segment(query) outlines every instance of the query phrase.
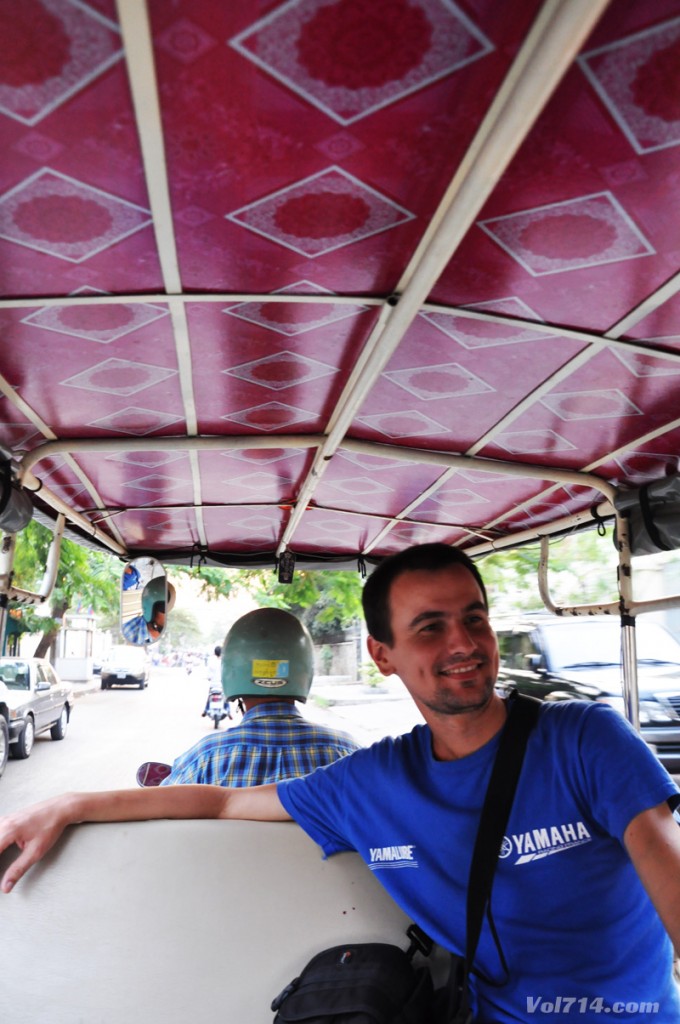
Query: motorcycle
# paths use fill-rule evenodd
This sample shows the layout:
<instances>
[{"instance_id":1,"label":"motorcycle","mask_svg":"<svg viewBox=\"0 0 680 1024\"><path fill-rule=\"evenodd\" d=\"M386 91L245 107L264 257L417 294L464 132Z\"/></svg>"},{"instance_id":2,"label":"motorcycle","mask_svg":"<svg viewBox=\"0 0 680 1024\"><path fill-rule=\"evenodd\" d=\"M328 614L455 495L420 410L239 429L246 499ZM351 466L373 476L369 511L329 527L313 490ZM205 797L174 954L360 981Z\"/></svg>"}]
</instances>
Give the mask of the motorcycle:
<instances>
[{"instance_id":1,"label":"motorcycle","mask_svg":"<svg viewBox=\"0 0 680 1024\"><path fill-rule=\"evenodd\" d=\"M231 717L225 705L224 694L221 687L211 687L209 693L204 715L208 717L213 721L215 729L219 728L220 722L227 717Z\"/></svg>"}]
</instances>

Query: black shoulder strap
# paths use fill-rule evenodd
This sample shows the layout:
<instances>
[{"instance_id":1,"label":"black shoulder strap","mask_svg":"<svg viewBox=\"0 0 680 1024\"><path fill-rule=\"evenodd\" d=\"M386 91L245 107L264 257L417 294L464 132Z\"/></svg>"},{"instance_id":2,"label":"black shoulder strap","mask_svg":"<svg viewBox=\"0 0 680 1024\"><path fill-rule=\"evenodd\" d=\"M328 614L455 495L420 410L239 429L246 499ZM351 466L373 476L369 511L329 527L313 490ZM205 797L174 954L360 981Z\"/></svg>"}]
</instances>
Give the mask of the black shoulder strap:
<instances>
[{"instance_id":1,"label":"black shoulder strap","mask_svg":"<svg viewBox=\"0 0 680 1024\"><path fill-rule=\"evenodd\" d=\"M518 694L513 694L509 699L508 719L502 732L485 798L473 853L468 884L467 904L466 961L470 971L481 931L486 908L490 895L496 866L511 809L529 735L538 718L541 701Z\"/></svg>"},{"instance_id":2,"label":"black shoulder strap","mask_svg":"<svg viewBox=\"0 0 680 1024\"><path fill-rule=\"evenodd\" d=\"M490 895L497 862L511 809L529 735L538 718L541 701L514 693L508 699L508 717L501 736L483 806L473 853L468 884L466 926L466 954L464 959L452 956L448 982L445 988L446 998L443 1019L451 1024L470 1024L472 1017L469 1008L468 976L471 971L486 909Z\"/></svg>"}]
</instances>

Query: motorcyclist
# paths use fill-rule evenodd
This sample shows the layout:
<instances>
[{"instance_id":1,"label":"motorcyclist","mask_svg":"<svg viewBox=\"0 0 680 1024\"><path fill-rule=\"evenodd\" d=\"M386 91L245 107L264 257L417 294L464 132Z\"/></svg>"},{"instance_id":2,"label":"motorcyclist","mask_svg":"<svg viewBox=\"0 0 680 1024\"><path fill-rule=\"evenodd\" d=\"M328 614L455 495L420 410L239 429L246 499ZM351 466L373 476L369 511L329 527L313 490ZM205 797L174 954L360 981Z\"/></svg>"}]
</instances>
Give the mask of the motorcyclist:
<instances>
[{"instance_id":1,"label":"motorcyclist","mask_svg":"<svg viewBox=\"0 0 680 1024\"><path fill-rule=\"evenodd\" d=\"M212 696L217 693L223 698L223 692L221 680L221 673L220 660L222 652L222 645L217 645L214 649L214 655L208 667L209 684L209 688L205 706L201 717L206 717L208 713ZM224 713L223 717L233 718L232 712L228 698L224 696L223 701Z\"/></svg>"}]
</instances>

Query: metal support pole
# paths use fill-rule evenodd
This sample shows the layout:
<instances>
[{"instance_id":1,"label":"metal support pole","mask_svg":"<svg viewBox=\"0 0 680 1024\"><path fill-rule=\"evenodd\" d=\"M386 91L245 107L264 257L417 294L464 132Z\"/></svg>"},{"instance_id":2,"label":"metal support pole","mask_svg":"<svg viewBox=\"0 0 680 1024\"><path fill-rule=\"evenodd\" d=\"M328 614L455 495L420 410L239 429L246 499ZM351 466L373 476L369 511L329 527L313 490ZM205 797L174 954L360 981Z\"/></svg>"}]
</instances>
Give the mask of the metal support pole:
<instances>
[{"instance_id":1,"label":"metal support pole","mask_svg":"<svg viewBox=\"0 0 680 1024\"><path fill-rule=\"evenodd\" d=\"M638 609L632 598L632 573L628 526L627 520L616 515L616 536L619 561L617 571L617 584L620 597L618 604L595 604L565 607L559 607L553 602L549 591L548 578L549 539L546 535L541 538L540 557L538 576L539 592L546 609L559 616L590 616L598 614L619 615L621 623L621 647L622 687L625 716L639 733L639 702L635 618Z\"/></svg>"},{"instance_id":2,"label":"metal support pole","mask_svg":"<svg viewBox=\"0 0 680 1024\"><path fill-rule=\"evenodd\" d=\"M14 559L16 540L16 534L3 534L0 549L0 652L4 655L8 612L9 597L12 584Z\"/></svg>"},{"instance_id":3,"label":"metal support pole","mask_svg":"<svg viewBox=\"0 0 680 1024\"><path fill-rule=\"evenodd\" d=\"M621 645L623 672L623 690L625 713L627 718L638 732L640 728L638 684L637 673L636 626L635 618L622 613L621 620Z\"/></svg>"},{"instance_id":4,"label":"metal support pole","mask_svg":"<svg viewBox=\"0 0 680 1024\"><path fill-rule=\"evenodd\" d=\"M620 612L621 624L621 651L623 671L623 694L626 717L638 732L640 728L636 638L634 610L632 594L632 570L628 520L616 514L616 541L619 558L618 573L618 585L621 598Z\"/></svg>"}]
</instances>

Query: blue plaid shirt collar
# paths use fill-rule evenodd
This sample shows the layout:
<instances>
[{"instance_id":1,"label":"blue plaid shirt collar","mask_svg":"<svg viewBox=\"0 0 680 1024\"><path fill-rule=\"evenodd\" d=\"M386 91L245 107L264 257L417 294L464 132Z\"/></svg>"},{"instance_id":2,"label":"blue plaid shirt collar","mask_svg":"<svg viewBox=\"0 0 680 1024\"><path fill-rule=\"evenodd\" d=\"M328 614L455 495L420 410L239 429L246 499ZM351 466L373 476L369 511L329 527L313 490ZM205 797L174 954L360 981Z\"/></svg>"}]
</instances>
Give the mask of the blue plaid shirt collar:
<instances>
[{"instance_id":1,"label":"blue plaid shirt collar","mask_svg":"<svg viewBox=\"0 0 680 1024\"><path fill-rule=\"evenodd\" d=\"M279 717L302 718L302 715L297 704L273 700L268 699L262 704L256 706L245 713L240 721L243 723L249 723L256 719L273 716Z\"/></svg>"}]
</instances>

